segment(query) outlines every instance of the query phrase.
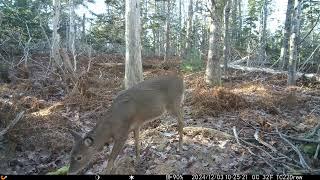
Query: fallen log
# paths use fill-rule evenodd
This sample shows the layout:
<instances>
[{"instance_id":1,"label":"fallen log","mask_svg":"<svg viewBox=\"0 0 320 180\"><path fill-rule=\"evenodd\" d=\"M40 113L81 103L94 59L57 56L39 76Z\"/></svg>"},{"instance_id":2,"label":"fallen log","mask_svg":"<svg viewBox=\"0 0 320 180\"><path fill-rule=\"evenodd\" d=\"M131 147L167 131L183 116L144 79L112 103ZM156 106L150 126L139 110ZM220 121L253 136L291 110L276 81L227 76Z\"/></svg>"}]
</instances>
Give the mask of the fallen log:
<instances>
[{"instance_id":1,"label":"fallen log","mask_svg":"<svg viewBox=\"0 0 320 180\"><path fill-rule=\"evenodd\" d=\"M266 68L250 67L238 65L230 63L229 65L228 63L228 68L239 70L251 72L264 72L272 74L285 74L289 73L287 71L275 70L270 68ZM312 73L311 74L307 74L299 72L296 73L297 78L299 78L303 76L307 78L307 79L311 79L320 82L320 75ZM222 67L223 67L223 65L219 65Z\"/></svg>"}]
</instances>

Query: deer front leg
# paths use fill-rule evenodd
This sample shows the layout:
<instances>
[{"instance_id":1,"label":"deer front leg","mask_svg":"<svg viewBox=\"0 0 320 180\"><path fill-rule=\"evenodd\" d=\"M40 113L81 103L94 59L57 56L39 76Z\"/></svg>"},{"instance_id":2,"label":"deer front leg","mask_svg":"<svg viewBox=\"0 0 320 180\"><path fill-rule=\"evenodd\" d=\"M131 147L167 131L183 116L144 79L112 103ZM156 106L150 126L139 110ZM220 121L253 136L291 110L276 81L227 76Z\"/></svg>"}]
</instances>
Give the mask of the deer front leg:
<instances>
[{"instance_id":1,"label":"deer front leg","mask_svg":"<svg viewBox=\"0 0 320 180\"><path fill-rule=\"evenodd\" d=\"M138 126L134 131L134 141L135 139L134 143L135 141L136 155L136 159L138 163L140 160L140 149L139 136L139 132L140 128Z\"/></svg>"},{"instance_id":2,"label":"deer front leg","mask_svg":"<svg viewBox=\"0 0 320 180\"><path fill-rule=\"evenodd\" d=\"M179 139L179 149L178 149L181 153L183 149L182 150L183 138L183 128L184 126L182 108L179 108L178 113L178 118L177 116L178 121L178 125Z\"/></svg>"},{"instance_id":3,"label":"deer front leg","mask_svg":"<svg viewBox=\"0 0 320 180\"><path fill-rule=\"evenodd\" d=\"M123 147L127 139L127 134L126 136L122 136L118 138L115 138L114 141L114 145L112 149L111 156L110 154L109 158L106 170L105 169L104 174L110 174L112 171L114 164L114 162L117 157L119 153Z\"/></svg>"}]
</instances>

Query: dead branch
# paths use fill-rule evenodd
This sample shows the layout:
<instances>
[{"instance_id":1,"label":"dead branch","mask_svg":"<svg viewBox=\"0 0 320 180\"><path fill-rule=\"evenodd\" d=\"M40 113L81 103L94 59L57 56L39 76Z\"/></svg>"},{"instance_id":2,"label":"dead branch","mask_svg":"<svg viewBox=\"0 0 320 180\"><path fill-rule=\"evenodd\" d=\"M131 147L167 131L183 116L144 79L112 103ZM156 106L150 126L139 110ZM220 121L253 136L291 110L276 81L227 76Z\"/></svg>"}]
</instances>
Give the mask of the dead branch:
<instances>
[{"instance_id":1,"label":"dead branch","mask_svg":"<svg viewBox=\"0 0 320 180\"><path fill-rule=\"evenodd\" d=\"M278 170L270 163L264 158L258 155L253 152L252 151L251 149L239 143L238 143L240 146L246 149L247 149L248 152L252 155L264 161L267 165L271 167L274 172L280 173L280 171ZM238 142L239 142L239 137L238 136L236 129L235 125L234 127L233 125L233 132L235 137ZM241 141L245 141L243 140L241 140L240 138Z\"/></svg>"},{"instance_id":2,"label":"dead branch","mask_svg":"<svg viewBox=\"0 0 320 180\"><path fill-rule=\"evenodd\" d=\"M304 159L303 155L302 154L296 146L292 144L289 140L284 137L282 133L279 132L277 127L276 126L276 131L279 135L281 139L282 139L290 145L295 152L296 150L297 155L298 154L301 166L306 170L310 171L311 169L309 165L308 165Z\"/></svg>"},{"instance_id":3,"label":"dead branch","mask_svg":"<svg viewBox=\"0 0 320 180\"><path fill-rule=\"evenodd\" d=\"M16 125L18 121L21 120L25 112L26 111L21 111L23 112L18 113L13 121L11 121L11 123L4 129L0 132L0 137L1 137L7 133L14 125L15 127L15 123Z\"/></svg>"},{"instance_id":4,"label":"dead branch","mask_svg":"<svg viewBox=\"0 0 320 180\"><path fill-rule=\"evenodd\" d=\"M282 71L276 70L269 68L264 68L250 67L238 65L230 63L228 64L228 68L230 68L238 70L253 72L264 72L272 74L287 74L287 71ZM299 72L296 73L297 78L304 76L309 79L315 79L315 80L320 82L320 76L316 74L306 74ZM219 65L222 67L223 67L223 65Z\"/></svg>"},{"instance_id":5,"label":"dead branch","mask_svg":"<svg viewBox=\"0 0 320 180\"><path fill-rule=\"evenodd\" d=\"M311 143L320 143L320 140L305 139L305 138L294 137L284 134L281 135L283 136L290 139L298 141L306 142Z\"/></svg>"},{"instance_id":6,"label":"dead branch","mask_svg":"<svg viewBox=\"0 0 320 180\"><path fill-rule=\"evenodd\" d=\"M274 147L267 143L262 140L259 136L259 129L256 129L254 136L255 139L261 144L267 147L273 151L273 152L277 152L277 151Z\"/></svg>"},{"instance_id":7,"label":"dead branch","mask_svg":"<svg viewBox=\"0 0 320 180\"><path fill-rule=\"evenodd\" d=\"M236 140L239 145L241 145L239 141L238 133L236 132L236 128L237 127L233 126L233 132Z\"/></svg>"},{"instance_id":8,"label":"dead branch","mask_svg":"<svg viewBox=\"0 0 320 180\"><path fill-rule=\"evenodd\" d=\"M307 135L307 138L310 138L315 135L320 128L320 123L317 124L317 125L309 135Z\"/></svg>"},{"instance_id":9,"label":"dead branch","mask_svg":"<svg viewBox=\"0 0 320 180\"><path fill-rule=\"evenodd\" d=\"M320 144L318 144L317 147L316 151L313 158L316 160L318 157L318 156L320 149Z\"/></svg>"},{"instance_id":10,"label":"dead branch","mask_svg":"<svg viewBox=\"0 0 320 180\"><path fill-rule=\"evenodd\" d=\"M114 67L120 66L124 66L126 64L122 63L96 63L96 65L97 65L109 68Z\"/></svg>"}]
</instances>

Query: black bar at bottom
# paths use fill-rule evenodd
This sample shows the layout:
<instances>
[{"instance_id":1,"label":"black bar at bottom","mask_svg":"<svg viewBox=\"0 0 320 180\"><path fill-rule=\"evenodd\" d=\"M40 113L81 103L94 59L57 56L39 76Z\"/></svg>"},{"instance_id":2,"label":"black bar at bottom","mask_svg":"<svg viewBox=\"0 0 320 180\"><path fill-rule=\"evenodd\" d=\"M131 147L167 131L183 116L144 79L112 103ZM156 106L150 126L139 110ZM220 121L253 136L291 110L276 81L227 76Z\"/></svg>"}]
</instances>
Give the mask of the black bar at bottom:
<instances>
[{"instance_id":1,"label":"black bar at bottom","mask_svg":"<svg viewBox=\"0 0 320 180\"><path fill-rule=\"evenodd\" d=\"M228 175L208 174L204 174L182 175L169 174L167 175L67 175L10 175L1 175L0 180L25 180L29 178L33 180L41 179L48 180L57 180L57 179L61 180L66 179L70 180L74 179L79 180L83 179L84 180L107 180L111 179L130 180L141 180L145 179L158 180L296 180L315 179L319 179L320 175L285 175L287 174L279 175L240 175L242 174L236 175Z\"/></svg>"}]
</instances>

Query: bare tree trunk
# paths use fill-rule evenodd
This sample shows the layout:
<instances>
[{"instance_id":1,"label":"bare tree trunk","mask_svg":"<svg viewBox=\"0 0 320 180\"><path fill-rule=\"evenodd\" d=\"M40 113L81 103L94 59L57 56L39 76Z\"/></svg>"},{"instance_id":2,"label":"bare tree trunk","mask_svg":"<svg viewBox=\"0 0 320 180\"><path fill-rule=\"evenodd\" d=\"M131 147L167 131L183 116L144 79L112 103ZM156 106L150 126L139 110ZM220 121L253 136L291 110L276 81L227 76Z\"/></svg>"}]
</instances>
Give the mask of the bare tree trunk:
<instances>
[{"instance_id":1,"label":"bare tree trunk","mask_svg":"<svg viewBox=\"0 0 320 180\"><path fill-rule=\"evenodd\" d=\"M81 38L83 43L86 43L86 24L85 26L86 20L86 15L84 12L82 20L82 34Z\"/></svg>"},{"instance_id":2,"label":"bare tree trunk","mask_svg":"<svg viewBox=\"0 0 320 180\"><path fill-rule=\"evenodd\" d=\"M186 33L186 41L185 45L184 56L187 56L187 52L189 52L191 47L192 40L191 33L192 35L193 21L193 0L189 0L188 13L188 17Z\"/></svg>"},{"instance_id":3,"label":"bare tree trunk","mask_svg":"<svg viewBox=\"0 0 320 180\"><path fill-rule=\"evenodd\" d=\"M279 65L283 70L287 70L288 66L288 64L289 50L288 52L290 34L291 27L292 13L294 0L288 0L286 13L285 26L283 30L283 39L280 56L279 59Z\"/></svg>"},{"instance_id":4,"label":"bare tree trunk","mask_svg":"<svg viewBox=\"0 0 320 180\"><path fill-rule=\"evenodd\" d=\"M179 0L179 38L177 38L178 48L178 54L180 58L181 55L182 44L181 46L182 39L182 31L181 33L182 29L182 0Z\"/></svg>"},{"instance_id":5,"label":"bare tree trunk","mask_svg":"<svg viewBox=\"0 0 320 180\"><path fill-rule=\"evenodd\" d=\"M165 52L164 61L166 61L169 55L170 43L170 0L167 0L167 9L166 24L166 37L165 48Z\"/></svg>"},{"instance_id":6,"label":"bare tree trunk","mask_svg":"<svg viewBox=\"0 0 320 180\"><path fill-rule=\"evenodd\" d=\"M216 3L215 5L213 0L212 3L212 14L210 28L209 48L208 54L208 58L207 62L205 79L207 84L211 86L216 85L221 85L221 76L220 61L218 49L219 38L218 35L218 28L217 30L218 24L218 19Z\"/></svg>"},{"instance_id":7,"label":"bare tree trunk","mask_svg":"<svg viewBox=\"0 0 320 180\"><path fill-rule=\"evenodd\" d=\"M59 23L60 17L60 13L61 5L60 0L53 0L53 25L52 42L52 50L51 54L55 63L55 64L57 67L61 67L62 66L62 62L59 51L60 45L60 37L58 33Z\"/></svg>"},{"instance_id":8,"label":"bare tree trunk","mask_svg":"<svg viewBox=\"0 0 320 180\"><path fill-rule=\"evenodd\" d=\"M260 23L261 23L260 28L261 26L260 35L260 39L259 41L260 43L258 55L258 63L259 65L264 64L264 62L266 58L266 26L267 16L268 18L267 9L268 1L266 0L264 0L263 8L263 12L261 16L261 20Z\"/></svg>"},{"instance_id":9,"label":"bare tree trunk","mask_svg":"<svg viewBox=\"0 0 320 180\"><path fill-rule=\"evenodd\" d=\"M237 37L238 23L237 16L238 4L238 0L231 0L233 1L229 3L232 3L231 8L231 28L230 26L231 34L231 38L229 39L232 39L233 43L236 42Z\"/></svg>"},{"instance_id":10,"label":"bare tree trunk","mask_svg":"<svg viewBox=\"0 0 320 180\"><path fill-rule=\"evenodd\" d=\"M230 46L229 29L229 18L230 8L230 4L229 0L227 0L226 5L225 3L224 14L224 46L223 50L224 66L224 71L226 72L228 67L228 63L230 50Z\"/></svg>"},{"instance_id":11,"label":"bare tree trunk","mask_svg":"<svg viewBox=\"0 0 320 180\"><path fill-rule=\"evenodd\" d=\"M239 42L239 46L241 46L242 30L242 13L241 4L242 0L238 0L238 12L239 24L237 36L238 42Z\"/></svg>"},{"instance_id":12,"label":"bare tree trunk","mask_svg":"<svg viewBox=\"0 0 320 180\"><path fill-rule=\"evenodd\" d=\"M290 38L290 50L289 57L288 76L288 85L291 86L296 84L296 65L298 56L298 52L297 50L298 46L298 42L300 29L300 22L301 8L302 0L295 0L294 7L292 26Z\"/></svg>"},{"instance_id":13,"label":"bare tree trunk","mask_svg":"<svg viewBox=\"0 0 320 180\"><path fill-rule=\"evenodd\" d=\"M73 57L74 65L73 63L74 69L74 71L76 71L77 63L76 64L75 45L76 30L75 23L75 15L74 4L74 0L69 0L69 33L68 48L71 53L72 53Z\"/></svg>"},{"instance_id":14,"label":"bare tree trunk","mask_svg":"<svg viewBox=\"0 0 320 180\"><path fill-rule=\"evenodd\" d=\"M137 83L143 80L143 75L141 57L141 39L140 35L141 31L140 18L140 4L139 0L126 0L125 16L126 22L126 29L125 33L126 41L126 49L125 72L125 87L126 89L131 87Z\"/></svg>"}]
</instances>

